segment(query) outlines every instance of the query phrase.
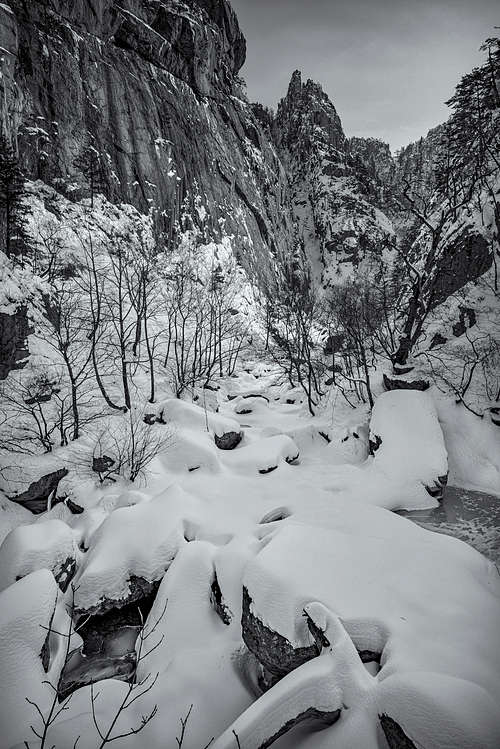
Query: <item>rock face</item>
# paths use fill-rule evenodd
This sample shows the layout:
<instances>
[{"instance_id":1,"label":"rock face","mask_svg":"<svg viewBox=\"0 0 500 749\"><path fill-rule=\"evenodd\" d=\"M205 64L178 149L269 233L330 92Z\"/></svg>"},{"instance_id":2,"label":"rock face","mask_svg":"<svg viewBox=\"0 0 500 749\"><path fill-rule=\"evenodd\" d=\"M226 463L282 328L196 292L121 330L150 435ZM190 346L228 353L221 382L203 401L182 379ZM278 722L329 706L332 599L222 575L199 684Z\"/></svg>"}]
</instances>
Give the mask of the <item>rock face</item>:
<instances>
[{"instance_id":1,"label":"rock face","mask_svg":"<svg viewBox=\"0 0 500 749\"><path fill-rule=\"evenodd\" d=\"M334 106L319 84L309 80L303 83L300 72L294 71L286 97L279 103L273 130L274 138L291 183L291 203L297 234L314 266L319 262L323 269L320 281L324 287L336 282L345 275L349 275L364 262L375 262L389 242L393 232L391 221L380 210L377 204L380 198L384 200L379 181L368 175L363 160L352 157L349 142L343 131L340 119ZM353 154L364 152L359 138Z\"/></svg>"},{"instance_id":2,"label":"rock face","mask_svg":"<svg viewBox=\"0 0 500 749\"><path fill-rule=\"evenodd\" d=\"M404 207L403 190L408 181L429 196L434 188L433 167L444 131L441 125L393 156L388 145L372 138L347 138L335 107L319 84L295 72L275 114L247 101L238 74L245 60L246 44L228 0L8 0L0 4L0 131L18 147L21 166L28 179L40 179L73 200L89 196L88 157L94 158L94 188L112 201L130 203L145 213L153 207L167 244L174 245L178 228L196 224L204 240L220 239L222 233L232 235L233 252L244 267L265 269L266 264L304 252L311 261L315 283L326 289L365 271L372 279L394 255L394 240L401 237L406 248L411 247L417 234L415 220ZM450 235L449 250L444 255L444 280L436 295L436 304L492 266L491 249L478 228L462 228ZM0 333L5 354L0 371L0 380L22 364L27 352L24 341L30 329L26 313L20 306L15 317L0 313ZM426 254L418 246L413 255Z\"/></svg>"},{"instance_id":3,"label":"rock face","mask_svg":"<svg viewBox=\"0 0 500 749\"><path fill-rule=\"evenodd\" d=\"M153 203L165 210L167 229L184 208L194 210L196 195L207 210L207 231L214 236L220 231L219 218L227 219L226 229L237 236L242 249L267 247L279 233L284 175L280 164L241 93L237 74L245 58L245 43L235 15L226 0L199 0L159 2L155 0L86 0L39 0L29 3L13 0L1 8L3 45L8 51L2 64L0 120L10 136L17 137L23 166L29 178L40 178L76 196L85 194L86 182L76 164L90 145L99 152L102 189L110 198L130 202L145 211Z\"/></svg>"}]
</instances>

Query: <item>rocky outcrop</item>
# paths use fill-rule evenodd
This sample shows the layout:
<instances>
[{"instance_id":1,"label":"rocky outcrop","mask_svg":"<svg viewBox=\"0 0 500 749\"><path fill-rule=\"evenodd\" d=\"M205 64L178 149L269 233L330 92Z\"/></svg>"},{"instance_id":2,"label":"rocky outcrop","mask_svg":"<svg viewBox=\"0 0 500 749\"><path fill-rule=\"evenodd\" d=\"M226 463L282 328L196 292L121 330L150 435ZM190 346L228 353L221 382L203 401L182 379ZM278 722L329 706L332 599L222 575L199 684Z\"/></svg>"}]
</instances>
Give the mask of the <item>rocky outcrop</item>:
<instances>
[{"instance_id":1,"label":"rocky outcrop","mask_svg":"<svg viewBox=\"0 0 500 749\"><path fill-rule=\"evenodd\" d=\"M129 202L146 211L153 202L165 211L165 228L169 233L184 208L198 220L195 204L197 197L206 210L205 229L212 237L220 234L219 218L226 221L226 231L234 233L241 249L261 251L282 232L282 205L285 177L280 163L241 92L237 74L245 58L245 42L234 13L226 0L198 0L162 2L155 0L91 0L38 0L28 3L12 0L0 11L8 23L2 32L9 55L4 55L1 74L0 119L9 135L17 136L22 165L28 177L46 181L75 198L86 194L86 181L77 165L89 144L100 154L101 188L111 199Z\"/></svg>"},{"instance_id":2,"label":"rocky outcrop","mask_svg":"<svg viewBox=\"0 0 500 749\"><path fill-rule=\"evenodd\" d=\"M346 275L351 275L364 261L373 262L388 244L392 231L391 221L379 211L377 202L381 196L379 181L369 177L361 157L357 160L355 145L352 154L350 145L343 131L340 119L333 104L319 84L309 80L303 83L300 72L295 71L290 82L287 94L279 104L273 128L273 136L291 182L291 203L296 226L296 235L315 265L320 261L324 269L320 280L324 287L336 283Z\"/></svg>"}]
</instances>

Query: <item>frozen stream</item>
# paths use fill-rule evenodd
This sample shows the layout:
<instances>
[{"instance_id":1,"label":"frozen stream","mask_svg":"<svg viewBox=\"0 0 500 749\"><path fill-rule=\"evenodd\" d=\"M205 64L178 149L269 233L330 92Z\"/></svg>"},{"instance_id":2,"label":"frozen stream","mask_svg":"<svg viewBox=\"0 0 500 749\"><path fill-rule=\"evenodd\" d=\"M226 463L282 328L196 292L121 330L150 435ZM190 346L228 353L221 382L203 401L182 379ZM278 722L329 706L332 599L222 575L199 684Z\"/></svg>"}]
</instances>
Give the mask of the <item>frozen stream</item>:
<instances>
[{"instance_id":1,"label":"frozen stream","mask_svg":"<svg viewBox=\"0 0 500 749\"><path fill-rule=\"evenodd\" d=\"M425 510L402 511L398 513L409 518L419 525L429 530L453 536L466 542L496 563L500 563L500 498L478 491L448 486L445 491L443 500L439 507Z\"/></svg>"}]
</instances>

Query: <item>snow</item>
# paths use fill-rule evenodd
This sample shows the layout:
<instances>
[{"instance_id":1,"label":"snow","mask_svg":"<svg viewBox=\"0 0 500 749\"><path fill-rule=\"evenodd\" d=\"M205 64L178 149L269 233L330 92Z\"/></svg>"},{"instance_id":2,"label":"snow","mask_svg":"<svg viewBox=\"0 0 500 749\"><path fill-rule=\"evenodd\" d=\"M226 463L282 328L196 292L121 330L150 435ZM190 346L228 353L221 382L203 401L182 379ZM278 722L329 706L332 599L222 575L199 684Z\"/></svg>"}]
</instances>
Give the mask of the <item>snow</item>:
<instances>
[{"instance_id":1,"label":"snow","mask_svg":"<svg viewBox=\"0 0 500 749\"><path fill-rule=\"evenodd\" d=\"M486 641L492 642L500 626L500 603L487 588L477 584L481 578L498 588L493 565L464 543L438 534L430 534L399 517L375 508L337 502L334 509L316 510L311 522L302 515L293 516L277 525L282 525L246 569L243 580L253 601L253 610L266 624L297 644L310 644L301 612L308 601L319 600L338 614L361 649L380 650L379 629L387 633L383 651L381 679L397 671L428 669L467 679L500 693L495 685L500 665L500 656L475 643L477 612L481 611ZM461 654L460 661L456 659L457 646ZM439 633L435 628L439 619Z\"/></svg>"},{"instance_id":2,"label":"snow","mask_svg":"<svg viewBox=\"0 0 500 749\"><path fill-rule=\"evenodd\" d=\"M28 575L4 590L0 594L0 658L2 678L0 682L0 748L6 749L24 740L33 741L30 723L40 730L40 721L35 708L27 703L27 698L36 703L45 714L53 699L53 689L48 682L56 685L64 661L67 642L66 638L56 633L69 633L69 618L58 595L58 586L49 570L40 570ZM49 641L50 657L49 669L46 674L42 666L41 653L47 634L47 627L53 628ZM75 636L74 646L79 646L79 637Z\"/></svg>"},{"instance_id":3,"label":"snow","mask_svg":"<svg viewBox=\"0 0 500 749\"><path fill-rule=\"evenodd\" d=\"M52 455L20 459L17 467L24 483L54 467L71 467L63 487L85 507L83 515L73 515L61 504L37 518L2 495L0 503L0 590L0 626L5 627L7 648L0 651L0 666L8 676L0 709L15 715L5 747L22 746L34 717L23 696L29 694L46 707L49 699L39 658L45 632L37 624L50 621L58 588L51 574L70 551L78 557L75 600L78 611L96 612L102 604L124 604L134 575L160 585L136 651L141 654L137 677L156 682L116 723L114 734L129 730L158 704L158 716L139 734L119 742L129 749L175 747L180 723L192 704L183 749L235 746L235 729L245 749L258 746L274 729L314 703L318 710L343 710L339 722L316 733L301 729L279 740L279 748L372 749L382 741L378 715L386 713L400 722L415 744L431 749L498 746L500 586L496 567L464 542L425 530L390 511L434 507L438 503L425 490L450 471L450 482L500 494L497 428L435 391L381 393L374 375L375 406L371 415L366 405L352 411L333 388L313 419L307 412L302 389L291 389L275 366L252 350L234 378L217 380L218 391L195 387L184 392L184 400L173 398L167 373L158 376L158 403L145 407L166 423L150 427L173 435L149 468L146 483L137 487L118 477L115 484L99 484L89 465L93 447L91 429L68 447L54 447ZM296 645L312 643L303 610L331 637L331 646L261 696L256 659L244 647L241 630L242 586L249 589L254 613ZM66 260L77 259L82 247L72 227L84 219L98 247L115 226L150 225L129 206L111 206L97 196L93 215L86 213L85 203L56 202L63 220L54 219L46 193L35 190L31 201L43 231L54 230L64 243ZM178 257L191 253L192 268L203 285L219 262L233 269L238 282L234 304L252 332L260 333L254 294L243 274L232 266L232 241L208 242L201 231L185 238ZM67 710L49 731L48 746L72 746L79 735L79 749L93 749L100 744L92 718L90 688L85 687L74 693ZM3 260L7 283L0 301L7 312L27 300L36 319L32 288L44 291L44 282ZM108 727L128 687L116 679L101 681L95 716ZM377 214L345 225L358 235L370 221L377 230L391 231ZM362 666L355 648L381 652L381 669ZM229 624L223 622L214 609L211 586L217 578ZM243 433L235 450L219 450L214 439L230 432ZM34 360L55 364L39 341L25 370L15 376L28 376ZM145 373L138 364L137 389L138 413L142 413ZM369 454L369 431L383 440L373 456ZM104 431L120 430L123 416L114 414ZM198 219L205 221L204 197L194 196ZM119 392L114 373L109 374L110 393ZM59 655L51 666L51 678L57 679ZM59 605L60 631L65 631L64 611ZM342 217L329 233L343 228ZM351 195L345 183L343 199Z\"/></svg>"},{"instance_id":4,"label":"snow","mask_svg":"<svg viewBox=\"0 0 500 749\"><path fill-rule=\"evenodd\" d=\"M367 456L367 409L353 411L338 402L331 414L310 418L301 399L290 405L272 367L257 364L254 375L246 373L203 395L207 407L166 397L156 407L174 433L173 443L154 460L147 485L138 489L123 483L88 492L83 515L70 517L71 530L86 546L75 581L77 608L94 612L104 598L120 603L126 599L132 575L161 583L137 649L144 656L138 666L139 679L158 676L152 688L116 722L115 734L131 729L157 704L160 713L140 734L123 742L129 749L159 749L180 735L179 721L192 707L183 746L192 749L212 743L217 747L234 746L234 729L249 749L282 721L313 701L319 709L342 709L340 721L316 734L304 729L291 732L276 744L282 749L338 746L371 749L381 740L378 715L387 711L417 743L436 749L446 746L447 734L454 745L494 747L499 728L495 706L500 698L500 656L496 647L500 623L500 582L494 565L464 542L425 530L384 508L435 504L422 485L446 469L446 451L432 398L426 393L391 392L377 397L370 427L383 440L375 456ZM241 633L242 586L248 586L254 613L296 645L312 643L302 610L331 634L335 647L297 669L261 697L257 684L257 664L244 648ZM82 749L94 749L97 737L91 714L89 686L73 694L68 709L49 732L50 745L71 746L79 734ZM128 685L109 678L99 684L96 715L102 726L109 725ZM234 450L218 450L213 435L244 431L243 439ZM380 671L369 672L360 662L355 648L382 653ZM229 623L224 623L213 608L211 586L216 577ZM236 413L245 403L253 408L250 414ZM48 525L42 516L30 530ZM277 465L278 469L263 475L258 472ZM296 465L285 462L299 455Z\"/></svg>"},{"instance_id":5,"label":"snow","mask_svg":"<svg viewBox=\"0 0 500 749\"><path fill-rule=\"evenodd\" d=\"M400 484L421 483L423 493L426 485L432 487L439 476L446 476L448 472L447 455L443 437L436 410L430 395L425 392L409 390L396 390L382 394L378 397L374 406L370 426L371 434L381 437L382 443L375 455L374 467Z\"/></svg>"},{"instance_id":6,"label":"snow","mask_svg":"<svg viewBox=\"0 0 500 749\"><path fill-rule=\"evenodd\" d=\"M196 405L182 400L171 398L161 403L158 408L158 413L165 422L174 424L181 427L199 429L203 429L219 436L232 431L240 432L240 427L237 421L215 414Z\"/></svg>"},{"instance_id":7,"label":"snow","mask_svg":"<svg viewBox=\"0 0 500 749\"><path fill-rule=\"evenodd\" d=\"M287 435L279 434L274 436L265 437L255 442L243 445L239 449L229 452L225 457L226 464L235 470L245 473L250 471L267 472L275 469L283 462L291 463L297 460L299 456L299 449L293 440Z\"/></svg>"},{"instance_id":8,"label":"snow","mask_svg":"<svg viewBox=\"0 0 500 749\"><path fill-rule=\"evenodd\" d=\"M51 570L56 576L61 570L61 566L69 559L78 560L81 555L78 548L78 538L72 530L63 521L56 519L51 519L31 525L24 525L11 530L4 540L0 547L0 592L20 578L36 570L45 568Z\"/></svg>"},{"instance_id":9,"label":"snow","mask_svg":"<svg viewBox=\"0 0 500 749\"><path fill-rule=\"evenodd\" d=\"M151 582L161 579L181 546L185 543L185 519L195 511L197 502L177 486L173 485L149 501L128 507L122 507L111 513L92 536L89 548L79 573L75 579L75 607L79 610L96 610L103 599L118 601L124 600L129 592L129 580L133 575Z\"/></svg>"},{"instance_id":10,"label":"snow","mask_svg":"<svg viewBox=\"0 0 500 749\"><path fill-rule=\"evenodd\" d=\"M450 482L455 486L476 489L493 494L500 497L500 439L499 428L484 418L480 419L462 406L454 403L447 398L435 398L440 422L443 432L450 465Z\"/></svg>"}]
</instances>

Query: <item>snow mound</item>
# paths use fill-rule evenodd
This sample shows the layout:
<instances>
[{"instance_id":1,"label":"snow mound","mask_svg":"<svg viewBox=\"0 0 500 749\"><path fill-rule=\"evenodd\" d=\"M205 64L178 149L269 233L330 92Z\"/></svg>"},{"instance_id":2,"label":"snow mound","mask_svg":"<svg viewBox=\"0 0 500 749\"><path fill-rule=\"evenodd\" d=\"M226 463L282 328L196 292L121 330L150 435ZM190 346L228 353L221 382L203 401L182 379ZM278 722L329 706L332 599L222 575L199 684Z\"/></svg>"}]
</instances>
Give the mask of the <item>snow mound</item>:
<instances>
[{"instance_id":1,"label":"snow mound","mask_svg":"<svg viewBox=\"0 0 500 749\"><path fill-rule=\"evenodd\" d=\"M198 504L193 498L174 484L149 501L115 510L99 527L91 539L89 549L79 573L75 579L75 608L80 611L97 611L104 601L120 602L127 598L130 592L130 579L135 576L151 582L160 580L176 555L180 547L186 543L185 535L187 524L197 516Z\"/></svg>"},{"instance_id":2,"label":"snow mound","mask_svg":"<svg viewBox=\"0 0 500 749\"><path fill-rule=\"evenodd\" d=\"M213 435L221 436L226 433L231 432L240 432L240 426L238 422L234 420L206 410L194 404L177 399L172 398L164 401L159 405L158 412L161 419L168 423L172 422L177 426L192 429L204 430L209 432Z\"/></svg>"},{"instance_id":3,"label":"snow mound","mask_svg":"<svg viewBox=\"0 0 500 749\"><path fill-rule=\"evenodd\" d=\"M459 404L444 398L437 398L437 408L448 454L450 473L450 483L456 486L475 489L485 492L492 493L500 497L500 429L492 423L478 417Z\"/></svg>"},{"instance_id":4,"label":"snow mound","mask_svg":"<svg viewBox=\"0 0 500 749\"><path fill-rule=\"evenodd\" d=\"M379 508L363 506L352 501L337 501L336 508L315 512L313 522L308 524L303 513L274 524L267 542L247 567L242 581L252 600L252 611L265 625L280 633L296 646L310 645L310 637L302 612L309 601L320 601L339 616L358 649L381 653L380 679L392 674L424 670L445 674L481 685L496 701L500 699L500 652L497 647L500 628L500 580L494 566L465 543L442 535L429 533L400 517Z\"/></svg>"},{"instance_id":5,"label":"snow mound","mask_svg":"<svg viewBox=\"0 0 500 749\"><path fill-rule=\"evenodd\" d=\"M377 437L382 441L376 451L373 466L387 476L395 483L414 484L432 488L437 482L439 477L446 478L448 471L447 453L436 409L430 395L425 392L410 390L395 390L383 394L376 399L370 424L371 439L377 444Z\"/></svg>"},{"instance_id":6,"label":"snow mound","mask_svg":"<svg viewBox=\"0 0 500 749\"><path fill-rule=\"evenodd\" d=\"M78 548L78 537L72 529L62 521L57 519L51 519L44 522L20 526L12 530L6 537L0 547L0 592L19 579L36 570L45 568L51 571L57 579L68 560L78 560L81 554Z\"/></svg>"},{"instance_id":7,"label":"snow mound","mask_svg":"<svg viewBox=\"0 0 500 749\"><path fill-rule=\"evenodd\" d=\"M0 490L0 544L10 531L20 525L33 522L34 518L33 514L21 505L12 501Z\"/></svg>"},{"instance_id":8,"label":"snow mound","mask_svg":"<svg viewBox=\"0 0 500 749\"><path fill-rule=\"evenodd\" d=\"M251 473L257 471L261 473L267 473L277 468L280 463L284 462L291 463L299 458L299 449L293 440L286 435L281 434L257 440L225 455L224 459L226 464L238 472Z\"/></svg>"},{"instance_id":9,"label":"snow mound","mask_svg":"<svg viewBox=\"0 0 500 749\"><path fill-rule=\"evenodd\" d=\"M52 703L54 692L49 683L56 686L65 657L67 640L63 635L70 630L70 621L61 600L57 602L58 586L49 570L40 570L28 575L4 590L0 595L0 671L2 675L0 682L0 748L6 749L20 742L33 739L30 724L41 729L40 720L35 707L27 703L27 698L37 704L42 713L46 713ZM76 636L72 647L80 644L80 639ZM44 669L42 658L45 650L44 660L48 670ZM54 630L48 638L48 627Z\"/></svg>"},{"instance_id":10,"label":"snow mound","mask_svg":"<svg viewBox=\"0 0 500 749\"><path fill-rule=\"evenodd\" d=\"M177 432L174 443L169 450L159 457L162 465L170 471L176 473L190 472L200 469L214 473L218 472L221 466L219 458L219 452L210 436L205 432L201 433L197 430L186 429Z\"/></svg>"},{"instance_id":11,"label":"snow mound","mask_svg":"<svg viewBox=\"0 0 500 749\"><path fill-rule=\"evenodd\" d=\"M234 412L238 415L255 414L260 414L265 415L269 410L268 399L259 395L249 395L247 396L241 396L234 402L233 407Z\"/></svg>"}]
</instances>

